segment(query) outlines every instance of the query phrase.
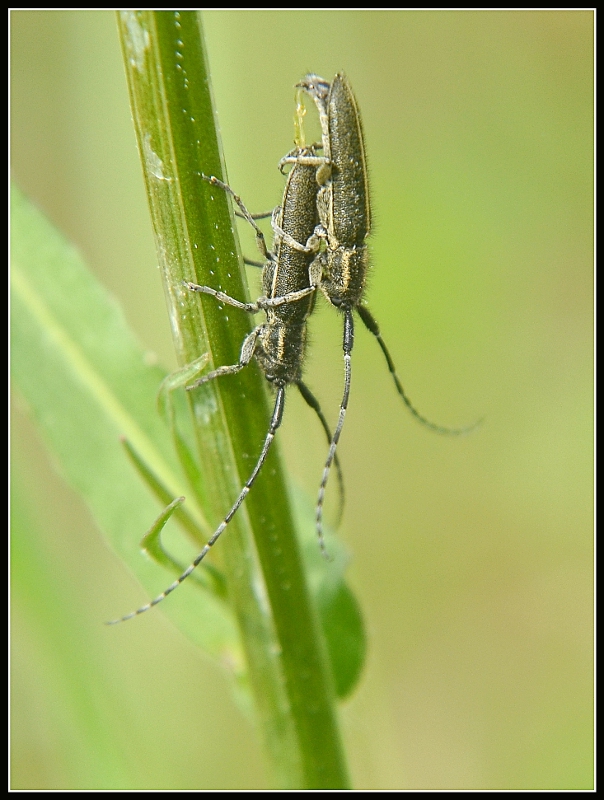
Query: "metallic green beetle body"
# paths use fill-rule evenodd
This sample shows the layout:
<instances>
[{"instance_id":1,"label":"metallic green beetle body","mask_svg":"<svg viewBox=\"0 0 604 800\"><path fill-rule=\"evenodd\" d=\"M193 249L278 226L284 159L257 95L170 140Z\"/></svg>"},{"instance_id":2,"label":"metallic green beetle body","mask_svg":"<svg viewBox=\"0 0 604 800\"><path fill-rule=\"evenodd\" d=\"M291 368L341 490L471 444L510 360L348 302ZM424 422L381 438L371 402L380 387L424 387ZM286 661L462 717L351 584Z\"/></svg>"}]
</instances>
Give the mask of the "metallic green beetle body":
<instances>
[{"instance_id":1,"label":"metallic green beetle body","mask_svg":"<svg viewBox=\"0 0 604 800\"><path fill-rule=\"evenodd\" d=\"M363 131L358 105L346 76L338 72L331 84L315 74L308 75L296 86L312 98L318 110L322 136L323 157L286 157L281 163L303 163L316 166L316 178L320 188L316 199L320 223L313 238L306 243L317 251L316 261L321 265L320 288L330 303L344 313L343 347L345 370L345 381L338 422L331 443L319 491L316 513L317 530L322 543L322 510L326 484L344 422L350 392L351 372L351 353L354 342L354 310L358 313L364 325L377 339L399 394L407 407L420 423L440 434L464 434L475 428L479 422L466 428L453 429L434 424L418 412L405 393L376 321L363 302L369 263L367 239L371 231L370 196Z\"/></svg>"},{"instance_id":2,"label":"metallic green beetle body","mask_svg":"<svg viewBox=\"0 0 604 800\"><path fill-rule=\"evenodd\" d=\"M304 163L304 159L314 158L314 150L298 148L293 153L300 158L288 175L281 206L272 213L276 232L273 251L268 251L261 231L240 199L227 184L214 177L202 176L205 181L231 194L246 219L255 229L259 247L265 258L262 280L264 295L254 303L241 302L212 287L186 283L187 289L212 296L218 301L250 313L265 312L267 318L244 339L238 364L218 367L187 388L192 389L216 378L237 373L255 357L267 379L276 389L274 406L270 424L256 465L233 505L207 543L186 570L158 596L140 608L107 624L123 622L143 613L161 602L188 578L205 557L224 531L251 489L265 461L277 430L282 423L286 386L296 383L305 401L316 411L329 442L332 435L317 401L301 379L305 350L307 320L314 306L318 281L313 266L316 259L314 251L301 249L296 243L312 238L318 222L316 168Z\"/></svg>"},{"instance_id":3,"label":"metallic green beetle body","mask_svg":"<svg viewBox=\"0 0 604 800\"><path fill-rule=\"evenodd\" d=\"M317 237L324 240L326 249L318 255L323 266L321 288L330 303L343 310L358 308L363 296L369 264L369 257L366 240L371 230L371 215L367 168L362 124L356 100L346 76L340 73L336 75L331 85L317 75L308 75L297 85L313 99L318 109L322 132L323 157L314 161L318 165L317 180L320 185L317 201L320 222Z\"/></svg>"}]
</instances>

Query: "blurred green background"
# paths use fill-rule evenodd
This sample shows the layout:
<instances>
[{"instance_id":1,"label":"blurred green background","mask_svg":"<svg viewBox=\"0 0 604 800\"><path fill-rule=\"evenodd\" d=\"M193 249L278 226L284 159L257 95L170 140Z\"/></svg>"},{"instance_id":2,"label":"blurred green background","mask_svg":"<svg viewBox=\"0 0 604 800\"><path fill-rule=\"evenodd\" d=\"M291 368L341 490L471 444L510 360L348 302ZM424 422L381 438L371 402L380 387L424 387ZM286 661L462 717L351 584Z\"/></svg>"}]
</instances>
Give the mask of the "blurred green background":
<instances>
[{"instance_id":1,"label":"blurred green background","mask_svg":"<svg viewBox=\"0 0 604 800\"><path fill-rule=\"evenodd\" d=\"M329 78L344 69L363 113L374 207L373 263L368 298L408 393L423 414L447 426L486 417L480 432L463 439L440 437L420 427L401 406L375 340L358 325L353 361L353 390L340 452L349 494L341 533L352 555L349 577L364 610L369 640L369 657L359 688L340 713L355 788L587 788L592 786L593 12L204 12L203 16L230 183L254 211L276 205L284 185L276 162L293 144L294 83L310 70ZM101 623L148 598L104 544L85 507L58 476L17 394L13 407L13 493L26 498L27 514L14 514L12 618L12 788L257 788L270 782L253 726L233 703L227 676L171 627L160 611L115 629ZM175 367L113 13L104 11L12 11L12 177L81 250L98 277L118 299L147 350L169 369ZM326 451L319 427L293 391L279 440L293 480L314 500ZM342 391L341 318L323 303L314 320L307 377L333 425ZM253 239L242 229L244 250L253 253Z\"/></svg>"}]
</instances>

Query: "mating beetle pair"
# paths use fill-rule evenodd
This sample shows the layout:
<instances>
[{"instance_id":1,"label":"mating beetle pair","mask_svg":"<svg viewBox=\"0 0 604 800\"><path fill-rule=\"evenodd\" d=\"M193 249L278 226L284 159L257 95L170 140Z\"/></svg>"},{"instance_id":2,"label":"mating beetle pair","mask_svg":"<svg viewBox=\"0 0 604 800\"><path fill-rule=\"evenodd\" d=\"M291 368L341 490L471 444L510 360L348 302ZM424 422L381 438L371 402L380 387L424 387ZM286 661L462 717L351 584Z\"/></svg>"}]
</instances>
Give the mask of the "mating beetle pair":
<instances>
[{"instance_id":1,"label":"mating beetle pair","mask_svg":"<svg viewBox=\"0 0 604 800\"><path fill-rule=\"evenodd\" d=\"M343 426L349 398L351 381L351 356L354 340L354 310L358 313L365 326L378 340L400 396L417 419L438 433L463 434L474 428L448 429L429 422L414 408L404 391L374 318L362 303L369 263L366 239L371 231L371 214L363 133L358 108L349 83L343 74L337 74L331 84L316 75L309 74L298 84L299 90L312 98L318 110L322 137L321 144L308 147L301 143L280 161L280 168L291 164L281 205L271 214L274 239L272 252L267 249L262 231L237 195L218 178L203 176L208 183L230 193L245 219L254 227L259 248L265 259L262 278L264 295L254 303L244 303L210 287L187 283L189 290L211 295L219 301L249 313L266 312L266 321L258 326L244 339L238 364L219 367L187 388L192 389L213 379L239 372L255 357L266 378L276 389L272 418L257 463L235 502L213 535L189 567L161 594L146 605L114 622L125 621L155 606L180 585L203 559L225 529L249 492L265 461L276 432L282 422L286 386L295 383L305 400L317 414L330 443L319 490L316 511L316 527L323 552L322 512L326 487L331 466L334 461L342 484L336 450ZM302 380L305 351L307 321L313 310L318 289L344 316L343 342L345 378L337 425L332 435L318 402Z\"/></svg>"}]
</instances>

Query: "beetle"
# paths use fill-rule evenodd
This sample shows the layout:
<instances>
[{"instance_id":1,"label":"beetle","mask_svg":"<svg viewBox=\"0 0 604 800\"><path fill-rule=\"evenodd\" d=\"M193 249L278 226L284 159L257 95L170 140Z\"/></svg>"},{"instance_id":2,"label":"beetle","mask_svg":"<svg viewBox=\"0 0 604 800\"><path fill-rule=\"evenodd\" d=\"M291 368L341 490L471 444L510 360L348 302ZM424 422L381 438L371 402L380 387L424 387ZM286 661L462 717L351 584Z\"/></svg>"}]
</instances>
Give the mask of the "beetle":
<instances>
[{"instance_id":1,"label":"beetle","mask_svg":"<svg viewBox=\"0 0 604 800\"><path fill-rule=\"evenodd\" d=\"M338 73L330 83L316 74L307 74L297 87L314 101L318 111L322 140L322 157L312 153L290 153L279 162L282 169L285 164L303 164L315 167L318 185L317 204L319 223L312 238L298 244L302 252L314 251L320 267L320 287L328 302L343 313L344 389L337 422L323 471L316 507L316 527L323 551L322 513L326 486L343 426L349 399L351 379L351 354L354 342L354 311L376 339L384 355L398 393L409 410L421 424L440 434L459 435L468 433L479 425L481 420L467 427L450 428L433 423L421 414L411 402L401 383L377 322L365 304L364 297L370 261L367 242L372 226L370 194L363 129L358 105L349 82L344 73Z\"/></svg>"},{"instance_id":2,"label":"beetle","mask_svg":"<svg viewBox=\"0 0 604 800\"><path fill-rule=\"evenodd\" d=\"M259 456L252 472L232 506L212 536L186 570L164 591L144 606L108 624L123 622L143 613L164 600L189 576L205 557L224 531L251 489L266 459L272 442L283 418L286 388L292 384L296 385L305 401L317 414L329 442L333 437L318 402L301 378L305 356L307 320L314 306L320 266L313 248L303 248L298 245L312 238L318 223L316 170L304 160L314 158L314 149L298 146L290 155L299 159L288 174L281 205L272 214L275 237L272 252L267 249L262 232L241 200L227 184L212 176L201 176L205 181L231 194L241 211L242 216L254 227L259 248L265 258L262 276L263 295L252 303L241 302L212 287L186 283L188 290L210 295L218 301L250 313L265 312L266 321L256 326L243 342L238 363L219 367L185 388L190 390L219 377L238 373L255 357L267 380L275 388L275 399L270 424Z\"/></svg>"}]
</instances>

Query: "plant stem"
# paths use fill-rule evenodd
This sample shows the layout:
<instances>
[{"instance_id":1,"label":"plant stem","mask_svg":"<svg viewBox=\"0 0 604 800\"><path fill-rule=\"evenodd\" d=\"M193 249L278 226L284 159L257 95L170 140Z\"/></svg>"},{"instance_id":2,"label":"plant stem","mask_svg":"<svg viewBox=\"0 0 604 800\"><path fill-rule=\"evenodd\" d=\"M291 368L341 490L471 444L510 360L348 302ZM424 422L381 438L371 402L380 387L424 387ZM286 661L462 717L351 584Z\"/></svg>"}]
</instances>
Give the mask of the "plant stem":
<instances>
[{"instance_id":1,"label":"plant stem","mask_svg":"<svg viewBox=\"0 0 604 800\"><path fill-rule=\"evenodd\" d=\"M238 362L240 346L251 325L245 314L221 307L213 298L186 291L183 280L212 286L242 300L246 299L232 217L226 196L200 178L202 174L224 177L198 13L179 11L118 12L119 25L134 121L179 364L188 364L208 350L211 367ZM318 622L308 591L288 501L286 484L274 446L256 483L219 544L230 597L239 622L257 716L279 785L290 788L347 788L348 777L337 724L332 679ZM268 428L270 417L263 378L254 364L236 375L214 381L189 393L204 481L197 494L208 519L217 526L251 473Z\"/></svg>"}]
</instances>

